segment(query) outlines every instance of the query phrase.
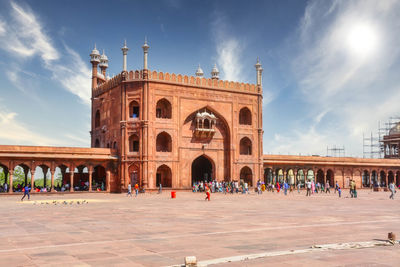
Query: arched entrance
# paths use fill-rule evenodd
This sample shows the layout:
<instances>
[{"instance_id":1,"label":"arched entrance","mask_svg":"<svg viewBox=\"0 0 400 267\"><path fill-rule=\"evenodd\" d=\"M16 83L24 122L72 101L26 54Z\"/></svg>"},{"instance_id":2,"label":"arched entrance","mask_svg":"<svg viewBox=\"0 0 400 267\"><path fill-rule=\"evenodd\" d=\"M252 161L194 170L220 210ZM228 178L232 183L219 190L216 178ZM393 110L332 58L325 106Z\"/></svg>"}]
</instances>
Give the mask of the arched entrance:
<instances>
[{"instance_id":1,"label":"arched entrance","mask_svg":"<svg viewBox=\"0 0 400 267\"><path fill-rule=\"evenodd\" d=\"M333 171L329 169L327 172L326 177L326 181L328 182L329 180L329 186L331 187L335 186L334 179L334 173Z\"/></svg>"},{"instance_id":2,"label":"arched entrance","mask_svg":"<svg viewBox=\"0 0 400 267\"><path fill-rule=\"evenodd\" d=\"M397 171L396 174L396 185L397 187L400 186L400 171Z\"/></svg>"},{"instance_id":3,"label":"arched entrance","mask_svg":"<svg viewBox=\"0 0 400 267\"><path fill-rule=\"evenodd\" d=\"M297 173L296 186L300 183L300 187L304 187L305 183L305 174L304 170L300 169L299 169Z\"/></svg>"},{"instance_id":4,"label":"arched entrance","mask_svg":"<svg viewBox=\"0 0 400 267\"><path fill-rule=\"evenodd\" d=\"M129 184L130 183L133 188L135 184L139 184L137 185L141 186L140 175L140 170L139 165L134 163L135 164L130 165L128 169L129 175L129 179L127 183Z\"/></svg>"},{"instance_id":5,"label":"arched entrance","mask_svg":"<svg viewBox=\"0 0 400 267\"><path fill-rule=\"evenodd\" d=\"M100 165L99 165L94 168L94 171L92 179L92 183L93 183L92 187L94 191L105 191L107 190L106 186L106 172L104 167Z\"/></svg>"},{"instance_id":6,"label":"arched entrance","mask_svg":"<svg viewBox=\"0 0 400 267\"><path fill-rule=\"evenodd\" d=\"M242 168L240 172L240 180L243 180L243 182L247 183L249 187L252 187L252 170L248 167L246 166Z\"/></svg>"},{"instance_id":7,"label":"arched entrance","mask_svg":"<svg viewBox=\"0 0 400 267\"><path fill-rule=\"evenodd\" d=\"M389 171L388 174L388 184L395 182L394 181L394 173L391 171Z\"/></svg>"},{"instance_id":8,"label":"arched entrance","mask_svg":"<svg viewBox=\"0 0 400 267\"><path fill-rule=\"evenodd\" d=\"M264 183L267 185L271 183L273 183L273 176L272 169L270 168L266 168L268 169L264 169Z\"/></svg>"},{"instance_id":9,"label":"arched entrance","mask_svg":"<svg viewBox=\"0 0 400 267\"><path fill-rule=\"evenodd\" d=\"M192 164L192 186L195 182L206 181L208 182L214 179L213 172L213 163L206 156L202 155L194 160Z\"/></svg>"},{"instance_id":10,"label":"arched entrance","mask_svg":"<svg viewBox=\"0 0 400 267\"><path fill-rule=\"evenodd\" d=\"M317 172L317 177L316 182L322 184L320 185L324 185L324 174L323 170L319 169Z\"/></svg>"},{"instance_id":11,"label":"arched entrance","mask_svg":"<svg viewBox=\"0 0 400 267\"><path fill-rule=\"evenodd\" d=\"M156 184L157 188L161 183L162 187L172 187L172 174L171 169L165 164L158 167L156 175Z\"/></svg>"}]
</instances>

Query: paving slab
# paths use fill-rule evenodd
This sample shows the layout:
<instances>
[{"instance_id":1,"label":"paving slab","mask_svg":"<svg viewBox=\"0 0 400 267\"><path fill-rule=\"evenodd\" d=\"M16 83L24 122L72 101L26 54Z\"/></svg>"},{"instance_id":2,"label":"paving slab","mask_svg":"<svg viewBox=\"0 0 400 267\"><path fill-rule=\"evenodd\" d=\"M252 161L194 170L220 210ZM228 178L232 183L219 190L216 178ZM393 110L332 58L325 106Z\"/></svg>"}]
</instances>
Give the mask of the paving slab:
<instances>
[{"instance_id":1,"label":"paving slab","mask_svg":"<svg viewBox=\"0 0 400 267\"><path fill-rule=\"evenodd\" d=\"M260 253L308 249L314 245L338 243L371 241L386 238L388 232L393 232L400 236L400 199L390 200L388 192L374 192L360 189L358 199L349 198L346 190L340 199L337 194L315 194L310 197L293 192L286 196L268 191L261 195L254 194L212 194L210 202L204 200L204 193L178 192L176 199L171 199L168 190L161 194L151 193L141 194L137 197L127 197L123 194L93 194L33 195L30 201L19 202L20 196L0 196L0 263L5 266L160 266L183 264L185 256L195 256L201 261ZM265 257L237 262L219 263L214 265L230 266L400 266L400 244L388 247L307 252L301 254Z\"/></svg>"}]
</instances>

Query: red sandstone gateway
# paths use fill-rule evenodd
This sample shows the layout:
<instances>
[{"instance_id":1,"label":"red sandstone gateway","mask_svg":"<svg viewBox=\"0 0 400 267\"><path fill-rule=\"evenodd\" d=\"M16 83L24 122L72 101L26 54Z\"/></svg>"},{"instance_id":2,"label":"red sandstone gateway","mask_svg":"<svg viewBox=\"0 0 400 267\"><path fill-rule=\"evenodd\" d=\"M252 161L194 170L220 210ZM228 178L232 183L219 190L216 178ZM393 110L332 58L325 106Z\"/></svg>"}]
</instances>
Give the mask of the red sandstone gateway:
<instances>
[{"instance_id":1,"label":"red sandstone gateway","mask_svg":"<svg viewBox=\"0 0 400 267\"><path fill-rule=\"evenodd\" d=\"M393 181L400 186L400 163L398 152L394 147L400 147L399 140L400 125L397 125L385 140L391 159L372 159L263 155L262 148L262 67L259 61L255 64L256 72L256 84L247 84L236 82L219 80L219 72L216 65L212 68L211 78L203 78L204 72L199 66L194 76L150 71L147 66L147 57L149 46L146 41L143 46L144 58L143 70L127 71L127 54L129 49L126 44L122 47L123 57L123 71L112 78L106 77L108 59L104 52L101 56L95 46L90 55L92 66L92 103L91 148L34 147L20 146L0 146L0 167L9 178L8 185L13 183L13 173L15 169L22 170L25 176L23 183L28 183L28 173L30 173L32 189L35 184L35 172L38 168L46 173L50 170L51 178L50 184L44 179L44 186L54 191L55 189L117 192L127 190L128 184L139 184L141 188L154 189L161 184L163 188L190 189L195 182L216 180L235 181L242 180L252 187L260 180L268 184L286 181L291 185L304 184L305 180L314 180L324 185L328 180L331 187L337 183L342 187L348 187L351 179L355 180L358 188L374 186L387 188L387 184ZM56 172L61 176L62 186L55 186L54 178ZM397 156L390 151L397 151Z\"/></svg>"}]
</instances>

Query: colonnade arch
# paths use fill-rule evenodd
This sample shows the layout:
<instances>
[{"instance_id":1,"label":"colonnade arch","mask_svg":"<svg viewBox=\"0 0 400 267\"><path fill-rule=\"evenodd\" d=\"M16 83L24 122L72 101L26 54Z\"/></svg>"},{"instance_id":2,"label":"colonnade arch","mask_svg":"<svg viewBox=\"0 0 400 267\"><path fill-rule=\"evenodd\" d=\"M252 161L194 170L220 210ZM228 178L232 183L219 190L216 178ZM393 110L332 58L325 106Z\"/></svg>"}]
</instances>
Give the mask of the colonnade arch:
<instances>
[{"instance_id":1,"label":"colonnade arch","mask_svg":"<svg viewBox=\"0 0 400 267\"><path fill-rule=\"evenodd\" d=\"M247 183L250 188L253 184L253 177L252 170L247 166L246 166L242 168L240 172L240 180L243 180L243 182Z\"/></svg>"},{"instance_id":2,"label":"colonnade arch","mask_svg":"<svg viewBox=\"0 0 400 267\"><path fill-rule=\"evenodd\" d=\"M349 186L346 182L349 180L355 180L357 188L383 187L387 187L392 181L396 186L400 186L400 168L394 168L396 167L382 169L376 168L377 169L371 168L366 169L362 168L324 167L302 167L286 165L281 165L269 166L265 164L264 167L264 183L268 184L272 183L276 184L277 182L282 183L286 181L291 185L297 186L299 182L302 188L307 180L308 180L323 184L329 182L329 187L334 187L337 183L342 187L346 188Z\"/></svg>"},{"instance_id":3,"label":"colonnade arch","mask_svg":"<svg viewBox=\"0 0 400 267\"><path fill-rule=\"evenodd\" d=\"M32 192L43 192L86 191L109 191L107 180L111 178L111 171L102 163L97 164L71 161L71 162L42 161L20 162L16 161L5 164L0 163L0 193L4 193L6 188L9 193L18 192L22 192L25 186L29 186ZM7 186L4 185L6 182Z\"/></svg>"}]
</instances>

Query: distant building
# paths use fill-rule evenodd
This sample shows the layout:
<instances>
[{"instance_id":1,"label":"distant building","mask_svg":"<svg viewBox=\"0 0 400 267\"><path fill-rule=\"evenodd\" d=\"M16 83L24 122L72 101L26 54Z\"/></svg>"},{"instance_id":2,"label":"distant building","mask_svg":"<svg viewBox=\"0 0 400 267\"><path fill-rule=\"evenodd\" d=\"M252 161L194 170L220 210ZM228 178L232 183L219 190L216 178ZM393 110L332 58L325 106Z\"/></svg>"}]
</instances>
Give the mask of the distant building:
<instances>
[{"instance_id":1,"label":"distant building","mask_svg":"<svg viewBox=\"0 0 400 267\"><path fill-rule=\"evenodd\" d=\"M143 46L144 58L144 66L142 70L128 72L126 68L128 49L125 42L123 49L123 72L109 80L105 78L105 68L100 76L97 71L97 66L106 66L96 49L91 55L92 71L92 147L112 148L116 150L120 160L119 171L122 183L113 185L116 191L119 187L126 188L129 183L137 183L146 188L155 188L161 183L163 187L182 188L190 188L195 181L223 180L228 181L241 179L253 186L263 175L262 130L262 94L261 79L262 67L258 60L255 66L256 70L257 84L248 84L219 80L219 72L216 64L212 69L210 78L203 78L203 71L199 66L196 72L196 77L152 71L147 69L147 55L149 47L146 41Z\"/></svg>"},{"instance_id":2,"label":"distant building","mask_svg":"<svg viewBox=\"0 0 400 267\"><path fill-rule=\"evenodd\" d=\"M395 126L390 129L389 134L384 136L382 142L383 142L384 152L384 157L387 158L395 158L399 159L400 157L399 151L400 145L400 122L398 122Z\"/></svg>"}]
</instances>

